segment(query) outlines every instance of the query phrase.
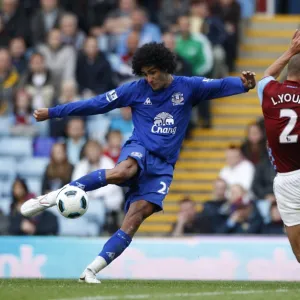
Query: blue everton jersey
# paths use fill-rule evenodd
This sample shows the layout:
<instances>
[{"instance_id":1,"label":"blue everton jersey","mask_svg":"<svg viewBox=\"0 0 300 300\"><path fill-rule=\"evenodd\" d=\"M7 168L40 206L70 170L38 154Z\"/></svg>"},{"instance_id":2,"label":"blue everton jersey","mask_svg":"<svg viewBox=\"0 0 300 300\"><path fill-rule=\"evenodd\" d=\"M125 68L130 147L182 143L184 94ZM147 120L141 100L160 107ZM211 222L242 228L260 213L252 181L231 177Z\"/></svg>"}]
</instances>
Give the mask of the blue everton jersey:
<instances>
[{"instance_id":1,"label":"blue everton jersey","mask_svg":"<svg viewBox=\"0 0 300 300\"><path fill-rule=\"evenodd\" d=\"M230 77L223 79L218 79L214 80L200 77L186 77L174 76L174 81L166 88L154 92L145 79L126 84L104 94L99 95L91 99L79 101L57 106L49 110L50 118L58 118L71 115L78 116L82 116L105 113L116 108L130 106L132 109L132 117L134 126L134 130L130 139L139 142L149 151L170 163L174 165L178 158L180 148L184 138L187 127L191 117L192 107L201 101L238 94L242 93L246 91L240 78L236 77Z\"/></svg>"}]
</instances>

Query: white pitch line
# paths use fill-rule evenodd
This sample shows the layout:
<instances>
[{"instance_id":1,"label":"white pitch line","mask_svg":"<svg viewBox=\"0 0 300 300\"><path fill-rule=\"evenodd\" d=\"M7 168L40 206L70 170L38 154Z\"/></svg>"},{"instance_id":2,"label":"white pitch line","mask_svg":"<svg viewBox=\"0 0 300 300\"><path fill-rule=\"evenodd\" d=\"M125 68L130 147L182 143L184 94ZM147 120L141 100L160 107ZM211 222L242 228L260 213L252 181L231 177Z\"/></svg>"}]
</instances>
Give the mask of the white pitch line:
<instances>
[{"instance_id":1,"label":"white pitch line","mask_svg":"<svg viewBox=\"0 0 300 300\"><path fill-rule=\"evenodd\" d=\"M180 298L183 297L190 297L209 296L213 296L236 295L243 295L256 294L273 293L271 292L280 293L285 293L289 291L285 289L278 289L276 290L252 290L238 291L240 290L232 291L209 292L187 293L178 293L156 294L135 294L137 295L129 294L125 295L105 296L93 296L87 297L73 298L53 299L56 300L110 300L131 299L140 299L159 298L163 299L167 298L176 297Z\"/></svg>"}]
</instances>

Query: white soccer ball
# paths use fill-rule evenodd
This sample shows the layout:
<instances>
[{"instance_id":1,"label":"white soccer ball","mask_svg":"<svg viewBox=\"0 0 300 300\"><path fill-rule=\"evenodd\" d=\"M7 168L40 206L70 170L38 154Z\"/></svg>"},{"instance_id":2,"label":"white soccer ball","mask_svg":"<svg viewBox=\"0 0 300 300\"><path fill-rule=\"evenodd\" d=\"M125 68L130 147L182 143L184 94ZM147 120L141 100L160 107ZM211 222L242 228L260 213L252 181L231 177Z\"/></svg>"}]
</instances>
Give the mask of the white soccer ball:
<instances>
[{"instance_id":1,"label":"white soccer ball","mask_svg":"<svg viewBox=\"0 0 300 300\"><path fill-rule=\"evenodd\" d=\"M57 207L60 214L67 218L71 218L72 219L80 217L87 211L88 207L88 197L85 191L75 186L67 186L61 190L57 196L56 201Z\"/></svg>"}]
</instances>

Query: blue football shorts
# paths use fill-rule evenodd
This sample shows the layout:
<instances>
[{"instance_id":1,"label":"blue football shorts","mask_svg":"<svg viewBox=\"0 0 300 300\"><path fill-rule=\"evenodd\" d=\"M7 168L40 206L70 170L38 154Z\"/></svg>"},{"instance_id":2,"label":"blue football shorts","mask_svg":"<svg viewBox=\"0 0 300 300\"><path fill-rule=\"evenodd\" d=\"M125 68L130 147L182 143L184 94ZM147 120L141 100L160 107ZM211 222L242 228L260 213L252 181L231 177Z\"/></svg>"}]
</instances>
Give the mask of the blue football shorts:
<instances>
[{"instance_id":1,"label":"blue football shorts","mask_svg":"<svg viewBox=\"0 0 300 300\"><path fill-rule=\"evenodd\" d=\"M159 211L163 209L163 201L167 194L173 178L174 166L146 150L141 144L135 141L127 141L123 147L119 158L118 163L122 162L130 157L136 160L139 166L139 171L136 177L120 185L129 187L129 191L126 193L125 212L127 212L131 204L132 203L141 200L145 200L156 205L156 211Z\"/></svg>"}]
</instances>

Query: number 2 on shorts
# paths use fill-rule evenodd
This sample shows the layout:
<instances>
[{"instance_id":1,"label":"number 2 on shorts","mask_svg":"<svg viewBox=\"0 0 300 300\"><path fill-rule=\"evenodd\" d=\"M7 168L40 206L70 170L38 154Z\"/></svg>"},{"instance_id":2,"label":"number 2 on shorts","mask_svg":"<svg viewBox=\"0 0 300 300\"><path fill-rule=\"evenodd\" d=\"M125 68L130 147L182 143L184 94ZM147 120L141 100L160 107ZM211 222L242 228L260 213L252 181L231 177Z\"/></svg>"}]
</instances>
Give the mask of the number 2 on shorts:
<instances>
[{"instance_id":1,"label":"number 2 on shorts","mask_svg":"<svg viewBox=\"0 0 300 300\"><path fill-rule=\"evenodd\" d=\"M169 189L167 186L167 184L165 182L161 181L160 183L162 186L162 188L157 191L159 193L165 195L168 193Z\"/></svg>"}]
</instances>

